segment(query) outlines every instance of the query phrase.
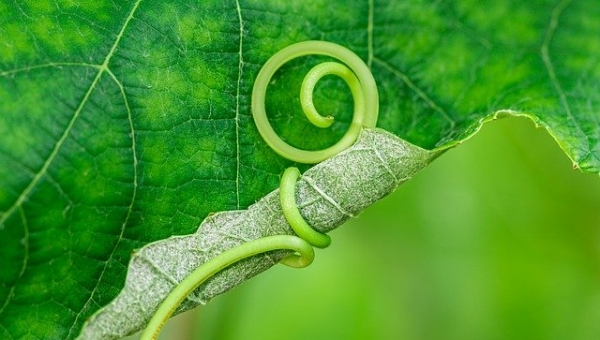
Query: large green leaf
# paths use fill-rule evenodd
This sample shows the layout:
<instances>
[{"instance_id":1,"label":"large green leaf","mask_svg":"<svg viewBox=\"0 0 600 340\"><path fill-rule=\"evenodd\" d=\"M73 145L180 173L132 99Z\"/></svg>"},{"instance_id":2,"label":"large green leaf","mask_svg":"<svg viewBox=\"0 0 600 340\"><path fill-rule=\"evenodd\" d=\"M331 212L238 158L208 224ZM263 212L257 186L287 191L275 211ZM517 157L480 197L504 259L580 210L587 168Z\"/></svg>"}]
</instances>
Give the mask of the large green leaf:
<instances>
[{"instance_id":1,"label":"large green leaf","mask_svg":"<svg viewBox=\"0 0 600 340\"><path fill-rule=\"evenodd\" d=\"M425 148L453 145L470 136L488 116L502 112L529 116L548 129L578 168L597 173L600 168L600 10L595 1L493 1L403 2L349 1L187 1L163 2L138 0L117 2L0 2L0 253L3 263L0 275L0 337L12 339L36 338L74 338L88 317L114 298L123 286L131 250L172 235L192 233L210 212L245 208L277 186L280 172L290 163L273 153L258 135L249 111L249 95L258 69L273 53L294 42L312 39L333 41L352 49L368 63L378 83L381 99L380 127ZM333 142L346 129L353 104L343 82L327 78L317 92L316 104L322 111L340 113L332 131L317 131L302 120L295 96L305 69L317 61L308 57L286 66L274 81L268 105L274 126L291 142L316 148Z\"/></svg>"}]
</instances>

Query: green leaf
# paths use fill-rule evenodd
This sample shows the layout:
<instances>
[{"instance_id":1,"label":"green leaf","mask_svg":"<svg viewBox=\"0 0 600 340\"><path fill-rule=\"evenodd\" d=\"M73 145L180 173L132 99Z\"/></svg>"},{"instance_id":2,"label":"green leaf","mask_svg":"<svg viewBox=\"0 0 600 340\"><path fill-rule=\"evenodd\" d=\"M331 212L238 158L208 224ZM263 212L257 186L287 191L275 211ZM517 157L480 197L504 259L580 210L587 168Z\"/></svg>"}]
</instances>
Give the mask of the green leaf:
<instances>
[{"instance_id":1,"label":"green leaf","mask_svg":"<svg viewBox=\"0 0 600 340\"><path fill-rule=\"evenodd\" d=\"M201 1L152 2L126 1L0 3L0 165L0 254L3 263L0 275L0 338L72 339L77 336L86 319L117 296L123 285L132 250L165 237L193 233L208 213L245 208L275 188L287 161L274 154L258 136L249 111L250 93L259 67L276 51L295 42L312 39L333 41L352 49L370 65L380 90L380 127L424 148L447 147L461 142L479 129L480 123L500 113L526 115L548 129L576 166L592 173L600 172L600 36L600 10L595 1L496 1L484 4L474 1L433 2L317 1ZM301 77L319 58L306 58L286 65L273 81L267 105L274 126L289 142L315 149L331 143L347 128L353 104L344 84L336 79L324 79L315 96L318 109L337 116L332 131L317 131L303 120L296 97Z\"/></svg>"}]
</instances>

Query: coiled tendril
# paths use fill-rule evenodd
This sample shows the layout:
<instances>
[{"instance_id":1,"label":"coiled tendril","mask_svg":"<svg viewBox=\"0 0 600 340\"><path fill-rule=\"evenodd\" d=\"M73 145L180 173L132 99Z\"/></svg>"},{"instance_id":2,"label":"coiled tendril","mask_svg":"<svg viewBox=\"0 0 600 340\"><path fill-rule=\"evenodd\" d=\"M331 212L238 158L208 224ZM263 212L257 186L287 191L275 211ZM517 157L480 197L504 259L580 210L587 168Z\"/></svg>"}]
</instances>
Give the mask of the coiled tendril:
<instances>
[{"instance_id":1,"label":"coiled tendril","mask_svg":"<svg viewBox=\"0 0 600 340\"><path fill-rule=\"evenodd\" d=\"M306 41L291 45L281 50L270 58L261 69L256 79L252 94L252 111L259 133L272 149L282 156L291 160L302 163L317 163L329 158L351 146L357 139L363 127L375 127L378 116L378 94L375 81L367 65L355 54L347 48L330 42L320 41ZM331 74L339 76L346 82L350 89L354 100L354 109L353 118L349 128L346 133L336 144L323 150L311 151L299 149L288 144L279 137L268 121L265 108L265 98L268 85L274 73L284 64L296 58L308 55L321 55L333 57L345 63L330 62L322 63L312 68L305 77L301 86L300 99L301 106L308 120L316 126L322 128L329 127L333 122L333 117L329 116L325 117L319 114L314 105L312 98L313 91L316 84L323 76Z\"/></svg>"},{"instance_id":2,"label":"coiled tendril","mask_svg":"<svg viewBox=\"0 0 600 340\"><path fill-rule=\"evenodd\" d=\"M271 147L282 156L294 161L304 163L316 163L326 159L346 149L356 141L363 127L375 127L378 114L378 95L375 83L369 69L359 57L349 50L339 45L321 41L306 41L286 47L270 58L260 71L256 79L252 95L252 111L260 134ZM300 97L301 105L306 116L314 125L323 128L329 127L333 122L333 117L320 115L314 106L312 96L315 85L323 76L331 74L339 76L348 84L354 98L354 114L350 127L342 139L332 146L323 150L311 151L295 148L279 138L267 120L264 103L267 88L271 78L278 68L292 59L311 54L330 56L342 61L347 65L334 62L326 62L313 67L305 77L301 89ZM312 247L326 248L331 242L330 237L313 229L301 215L296 203L295 189L300 173L296 167L290 167L284 171L280 184L280 202L284 216L294 231L299 236L285 235L269 236L241 244L222 253L198 267L173 289L160 305L148 324L140 339L145 340L155 339L168 319L186 297L212 276L231 265L252 256L276 250L289 250L295 252L279 262L298 269L312 264L315 255Z\"/></svg>"}]
</instances>

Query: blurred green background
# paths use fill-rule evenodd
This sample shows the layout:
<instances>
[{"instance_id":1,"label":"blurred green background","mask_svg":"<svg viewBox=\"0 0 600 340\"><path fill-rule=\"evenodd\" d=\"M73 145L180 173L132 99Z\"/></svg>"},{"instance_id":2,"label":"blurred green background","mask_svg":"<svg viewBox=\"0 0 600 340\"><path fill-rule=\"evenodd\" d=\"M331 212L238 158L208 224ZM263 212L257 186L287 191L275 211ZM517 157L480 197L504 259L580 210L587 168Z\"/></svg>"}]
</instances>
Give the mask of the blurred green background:
<instances>
[{"instance_id":1,"label":"blurred green background","mask_svg":"<svg viewBox=\"0 0 600 340\"><path fill-rule=\"evenodd\" d=\"M475 137L445 154L390 196L332 233L333 243L330 248L318 251L313 266L300 270L277 266L202 307L174 318L163 332L161 339L243 340L296 339L600 339L600 177L573 171L571 163L548 134L525 118L510 118L487 124Z\"/></svg>"}]
</instances>

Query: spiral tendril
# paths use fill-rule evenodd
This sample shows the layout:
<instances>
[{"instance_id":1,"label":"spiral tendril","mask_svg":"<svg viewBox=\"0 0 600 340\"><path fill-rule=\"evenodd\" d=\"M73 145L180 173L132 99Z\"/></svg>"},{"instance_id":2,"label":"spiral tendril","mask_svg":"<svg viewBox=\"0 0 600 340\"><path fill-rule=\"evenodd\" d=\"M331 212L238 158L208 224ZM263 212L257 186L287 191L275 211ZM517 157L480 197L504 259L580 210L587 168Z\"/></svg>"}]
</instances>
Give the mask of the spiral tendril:
<instances>
[{"instance_id":1,"label":"spiral tendril","mask_svg":"<svg viewBox=\"0 0 600 340\"><path fill-rule=\"evenodd\" d=\"M357 139L363 127L375 127L378 115L378 93L375 81L368 67L356 54L344 47L330 42L320 41L306 41L291 45L281 50L271 57L263 66L256 78L252 94L252 111L257 128L262 137L272 149L280 155L293 161L311 164L320 162L350 147ZM305 77L301 87L300 98L301 106L309 121L316 126L322 128L329 127L333 122L333 117L324 117L317 112L312 99L312 93L317 82L323 77L330 74L336 75L346 82L350 89L354 100L354 107L353 118L349 128L341 139L335 144L325 149L312 151L299 149L282 140L273 129L268 120L265 107L265 102L267 87L272 77L278 69L286 63L296 58L312 54L329 56L345 63L345 65L337 62L328 62L320 64L311 69Z\"/></svg>"},{"instance_id":2,"label":"spiral tendril","mask_svg":"<svg viewBox=\"0 0 600 340\"><path fill-rule=\"evenodd\" d=\"M294 161L304 163L316 163L326 159L346 149L356 141L363 127L375 127L378 114L378 95L374 79L365 63L351 51L339 45L322 41L307 41L288 46L271 57L260 71L256 79L252 95L252 110L258 130L265 141L280 155ZM268 84L275 71L285 63L295 58L311 54L331 56L345 63L329 62L320 64L312 68L305 77L301 87L300 100L302 108L308 120L317 127L324 128L330 127L334 120L331 116L324 117L316 110L312 98L314 88L320 79L326 75L332 74L340 77L349 85L354 101L354 114L350 127L342 139L332 146L323 150L311 151L295 148L279 138L269 123L265 111L265 97ZM223 252L198 267L176 286L161 303L142 334L140 340L156 339L165 323L187 296L215 274L235 263L253 256L276 250L290 250L292 254L282 259L280 263L297 268L302 268L312 264L315 255L313 247L325 248L332 242L330 237L313 229L302 216L296 203L295 191L300 172L296 167L290 167L285 170L280 181L280 202L284 218L298 236L286 235L269 236L243 243Z\"/></svg>"}]
</instances>

